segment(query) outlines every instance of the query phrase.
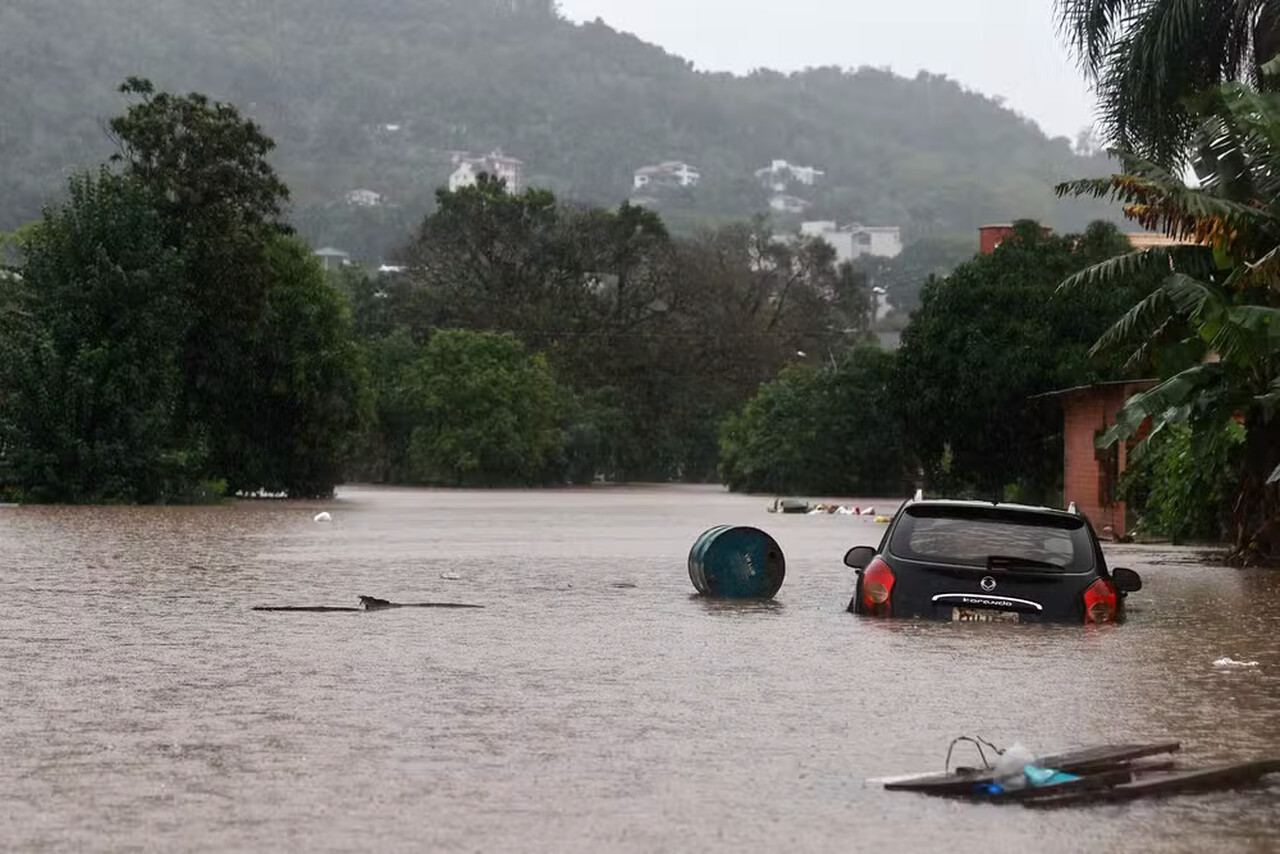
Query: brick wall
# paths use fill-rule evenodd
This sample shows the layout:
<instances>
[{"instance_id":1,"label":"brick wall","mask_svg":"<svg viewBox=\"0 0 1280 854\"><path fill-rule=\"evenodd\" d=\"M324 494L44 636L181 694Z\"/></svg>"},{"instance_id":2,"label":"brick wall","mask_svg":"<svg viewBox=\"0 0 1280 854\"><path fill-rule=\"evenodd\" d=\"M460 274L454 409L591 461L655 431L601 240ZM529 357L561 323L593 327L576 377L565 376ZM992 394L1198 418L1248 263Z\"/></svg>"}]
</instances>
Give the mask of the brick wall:
<instances>
[{"instance_id":1,"label":"brick wall","mask_svg":"<svg viewBox=\"0 0 1280 854\"><path fill-rule=\"evenodd\" d=\"M1067 503L1074 502L1100 532L1104 526L1111 526L1119 535L1125 531L1125 508L1123 502L1105 503L1101 494L1106 478L1103 462L1099 460L1095 445L1096 432L1115 422L1115 415L1132 391L1128 386L1101 386L1070 393L1063 400L1065 437L1064 447L1065 499ZM1118 451L1118 466L1116 474L1125 470L1127 449L1122 444Z\"/></svg>"}]
</instances>

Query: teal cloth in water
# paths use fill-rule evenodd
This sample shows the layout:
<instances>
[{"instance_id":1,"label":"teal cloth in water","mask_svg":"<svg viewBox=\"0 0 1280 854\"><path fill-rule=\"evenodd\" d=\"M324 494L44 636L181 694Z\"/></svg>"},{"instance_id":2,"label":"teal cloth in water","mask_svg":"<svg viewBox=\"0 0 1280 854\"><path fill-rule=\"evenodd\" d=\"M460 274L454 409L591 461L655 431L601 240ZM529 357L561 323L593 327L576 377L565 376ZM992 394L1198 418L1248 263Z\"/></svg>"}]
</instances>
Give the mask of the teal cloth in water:
<instances>
[{"instance_id":1,"label":"teal cloth in water","mask_svg":"<svg viewBox=\"0 0 1280 854\"><path fill-rule=\"evenodd\" d=\"M1023 770L1029 785L1037 787L1059 784L1081 779L1076 776L1052 769L1046 769L1031 765L1026 765Z\"/></svg>"}]
</instances>

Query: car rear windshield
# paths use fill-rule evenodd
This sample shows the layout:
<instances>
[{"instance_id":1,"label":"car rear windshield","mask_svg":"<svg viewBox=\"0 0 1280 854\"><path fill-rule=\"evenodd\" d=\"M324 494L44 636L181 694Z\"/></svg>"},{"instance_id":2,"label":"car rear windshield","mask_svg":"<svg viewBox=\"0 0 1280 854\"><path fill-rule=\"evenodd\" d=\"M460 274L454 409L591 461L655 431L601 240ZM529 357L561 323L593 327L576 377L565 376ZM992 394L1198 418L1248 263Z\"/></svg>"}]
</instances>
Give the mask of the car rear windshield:
<instances>
[{"instance_id":1,"label":"car rear windshield","mask_svg":"<svg viewBox=\"0 0 1280 854\"><path fill-rule=\"evenodd\" d=\"M996 564L1016 569L1021 561L1028 567L1047 571L1084 572L1094 568L1095 559L1090 536L1082 518L975 507L919 506L907 508L895 529L890 545L893 554L910 560L953 564L986 566Z\"/></svg>"}]
</instances>

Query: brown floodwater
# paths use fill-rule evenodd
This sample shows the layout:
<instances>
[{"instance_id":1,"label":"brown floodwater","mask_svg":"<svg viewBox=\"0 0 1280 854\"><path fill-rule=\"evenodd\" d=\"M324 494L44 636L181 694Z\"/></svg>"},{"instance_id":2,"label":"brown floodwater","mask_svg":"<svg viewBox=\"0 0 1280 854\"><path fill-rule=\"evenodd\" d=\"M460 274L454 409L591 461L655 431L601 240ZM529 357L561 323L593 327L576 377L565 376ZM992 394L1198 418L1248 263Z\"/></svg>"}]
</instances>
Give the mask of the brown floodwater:
<instances>
[{"instance_id":1,"label":"brown floodwater","mask_svg":"<svg viewBox=\"0 0 1280 854\"><path fill-rule=\"evenodd\" d=\"M1280 851L1280 786L1163 801L1045 812L934 800L866 785L867 778L941 768L951 738L965 733L1042 750L1113 740L1177 738L1189 758L1217 760L1280 754L1280 573L1218 569L1188 550L1115 547L1109 560L1142 571L1147 589L1132 597L1128 624L1104 628L871 622L845 613L852 581L840 558L850 544L875 544L883 529L864 517L767 515L765 501L700 488L600 489L559 492L443 492L349 488L330 504L244 503L208 508L0 508L0 843L8 850L575 851ZM686 571L687 549L703 530L720 523L757 524L775 535L789 559L787 580L774 604L734 606L696 599ZM486 610L305 614L253 613L254 605L354 605L362 593L405 602L436 600L483 604ZM330 524L311 521L322 508L334 514ZM1258 666L1216 667L1223 657Z\"/></svg>"}]
</instances>

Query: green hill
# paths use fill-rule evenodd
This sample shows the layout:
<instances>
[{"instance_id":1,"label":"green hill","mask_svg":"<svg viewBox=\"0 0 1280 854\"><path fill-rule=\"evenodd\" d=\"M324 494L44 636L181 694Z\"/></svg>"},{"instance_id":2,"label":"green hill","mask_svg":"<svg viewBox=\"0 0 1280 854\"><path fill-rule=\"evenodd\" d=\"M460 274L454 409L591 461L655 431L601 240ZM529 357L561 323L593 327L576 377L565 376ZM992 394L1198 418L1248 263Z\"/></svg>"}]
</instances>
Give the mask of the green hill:
<instances>
[{"instance_id":1,"label":"green hill","mask_svg":"<svg viewBox=\"0 0 1280 854\"><path fill-rule=\"evenodd\" d=\"M1106 162L1076 157L1066 139L1047 139L1035 124L943 77L924 74L909 80L881 70L818 69L787 75L763 71L746 77L695 72L689 63L598 22L577 26L556 16L549 0L359 0L5 0L0 12L0 231L30 219L75 168L98 161L113 151L103 123L124 107L114 88L128 75L148 77L161 89L203 92L254 115L279 144L274 162L294 190L294 221L313 243L333 243L374 261L405 238L450 172L450 152L501 150L524 161L528 180L576 201L615 204L630 195L635 168L668 160L688 161L703 173L700 186L660 199L662 213L677 230L768 210L768 196L752 175L777 157L826 171L818 185L801 192L812 204L805 217L903 226L907 237L971 234L980 223L1033 217L1063 229L1078 229L1106 208L1053 199L1053 182L1106 170ZM376 207L349 206L343 196L357 187L382 195Z\"/></svg>"}]
</instances>

